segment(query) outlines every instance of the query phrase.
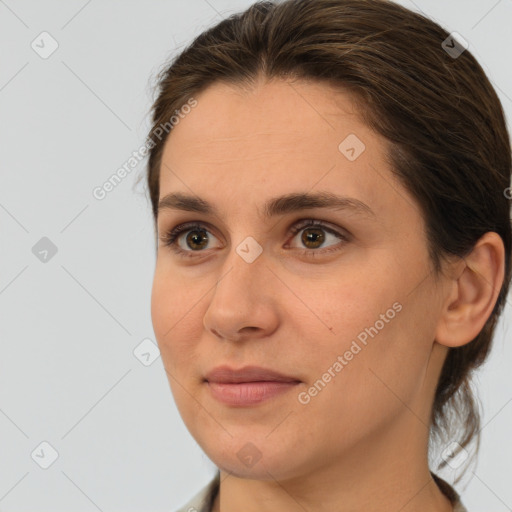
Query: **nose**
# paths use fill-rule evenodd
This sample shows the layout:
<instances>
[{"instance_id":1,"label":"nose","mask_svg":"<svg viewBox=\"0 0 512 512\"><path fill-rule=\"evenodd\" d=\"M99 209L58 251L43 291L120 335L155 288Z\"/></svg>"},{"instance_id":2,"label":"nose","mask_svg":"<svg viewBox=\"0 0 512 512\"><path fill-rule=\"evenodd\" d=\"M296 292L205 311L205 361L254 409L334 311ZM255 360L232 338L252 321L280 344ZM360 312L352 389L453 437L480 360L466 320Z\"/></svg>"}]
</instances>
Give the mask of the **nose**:
<instances>
[{"instance_id":1,"label":"nose","mask_svg":"<svg viewBox=\"0 0 512 512\"><path fill-rule=\"evenodd\" d=\"M204 328L222 340L240 341L249 338L261 338L271 335L277 328L279 320L278 309L276 301L276 284L274 275L268 267L264 251L251 263L245 260L234 249L226 260L213 291L213 295L203 319Z\"/></svg>"}]
</instances>

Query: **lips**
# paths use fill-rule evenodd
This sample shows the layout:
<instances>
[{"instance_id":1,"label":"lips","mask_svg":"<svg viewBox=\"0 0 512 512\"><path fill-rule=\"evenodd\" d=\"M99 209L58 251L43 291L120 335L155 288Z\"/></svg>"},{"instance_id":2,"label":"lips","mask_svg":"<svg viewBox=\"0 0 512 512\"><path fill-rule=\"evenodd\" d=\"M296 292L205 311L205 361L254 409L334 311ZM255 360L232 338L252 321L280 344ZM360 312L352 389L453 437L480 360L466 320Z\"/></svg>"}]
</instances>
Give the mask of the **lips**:
<instances>
[{"instance_id":1,"label":"lips","mask_svg":"<svg viewBox=\"0 0 512 512\"><path fill-rule=\"evenodd\" d=\"M227 366L219 366L206 374L205 383L213 397L221 403L230 407L250 407L257 406L280 396L286 396L286 393L295 388L301 381L295 378L270 369L256 366L249 366L239 369L234 369Z\"/></svg>"},{"instance_id":2,"label":"lips","mask_svg":"<svg viewBox=\"0 0 512 512\"><path fill-rule=\"evenodd\" d=\"M300 382L300 380L293 377L285 375L273 370L256 366L247 366L240 369L235 369L224 365L215 368L205 375L205 380L209 382L218 383L233 383L256 382L286 382L291 383L296 382Z\"/></svg>"}]
</instances>

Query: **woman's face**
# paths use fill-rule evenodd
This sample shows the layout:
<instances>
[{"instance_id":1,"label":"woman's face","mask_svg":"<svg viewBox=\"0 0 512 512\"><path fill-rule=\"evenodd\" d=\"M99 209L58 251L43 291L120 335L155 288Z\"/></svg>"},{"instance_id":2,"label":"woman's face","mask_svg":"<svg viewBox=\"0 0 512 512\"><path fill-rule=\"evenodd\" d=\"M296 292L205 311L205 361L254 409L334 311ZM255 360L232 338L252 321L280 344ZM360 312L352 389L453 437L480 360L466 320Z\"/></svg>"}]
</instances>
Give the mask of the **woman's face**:
<instances>
[{"instance_id":1,"label":"woman's face","mask_svg":"<svg viewBox=\"0 0 512 512\"><path fill-rule=\"evenodd\" d=\"M218 82L196 97L197 106L175 126L165 146L160 177L159 245L152 295L152 322L176 404L190 433L219 468L240 476L261 479L292 477L361 456L370 445L384 457L403 449L405 459L412 451L410 442L427 440L430 407L445 349L434 342L442 305L442 288L435 280L428 257L424 223L415 201L395 179L385 158L385 141L361 122L349 95L317 83L275 81L259 84L250 92ZM214 368L226 365L237 370L250 365L263 367L292 378L292 384L215 384L204 379ZM163 240L173 228L188 222L170 247ZM180 193L199 203L172 200L171 195ZM337 197L340 203L323 205L321 200ZM210 211L199 211L207 204Z\"/></svg>"}]
</instances>

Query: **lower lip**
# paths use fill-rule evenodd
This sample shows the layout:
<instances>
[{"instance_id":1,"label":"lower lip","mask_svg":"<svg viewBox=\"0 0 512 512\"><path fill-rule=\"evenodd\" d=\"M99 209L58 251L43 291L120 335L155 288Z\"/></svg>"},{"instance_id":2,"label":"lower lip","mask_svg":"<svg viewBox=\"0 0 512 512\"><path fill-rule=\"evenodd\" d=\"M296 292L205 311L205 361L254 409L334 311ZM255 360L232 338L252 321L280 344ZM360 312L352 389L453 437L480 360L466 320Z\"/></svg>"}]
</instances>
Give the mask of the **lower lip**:
<instances>
[{"instance_id":1,"label":"lower lip","mask_svg":"<svg viewBox=\"0 0 512 512\"><path fill-rule=\"evenodd\" d=\"M258 404L284 393L296 386L300 382L288 382L268 381L237 383L219 383L206 381L207 384L211 391L213 396L219 401L229 405L236 405L241 406Z\"/></svg>"}]
</instances>

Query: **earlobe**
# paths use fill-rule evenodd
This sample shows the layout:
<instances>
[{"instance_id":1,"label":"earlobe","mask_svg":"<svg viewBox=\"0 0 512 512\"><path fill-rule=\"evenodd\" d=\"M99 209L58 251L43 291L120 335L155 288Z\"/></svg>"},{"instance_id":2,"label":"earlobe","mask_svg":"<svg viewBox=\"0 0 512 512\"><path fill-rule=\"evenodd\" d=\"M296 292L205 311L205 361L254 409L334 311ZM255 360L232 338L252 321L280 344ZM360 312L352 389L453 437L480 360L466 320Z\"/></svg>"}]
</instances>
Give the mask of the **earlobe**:
<instances>
[{"instance_id":1,"label":"earlobe","mask_svg":"<svg viewBox=\"0 0 512 512\"><path fill-rule=\"evenodd\" d=\"M492 312L495 305L504 280L505 264L505 251L503 242L500 236L494 232L487 232L476 243L471 253L455 264L457 271L455 275L447 284L447 292L436 333L436 342L449 347L457 347L465 345L474 339L481 331Z\"/></svg>"}]
</instances>

